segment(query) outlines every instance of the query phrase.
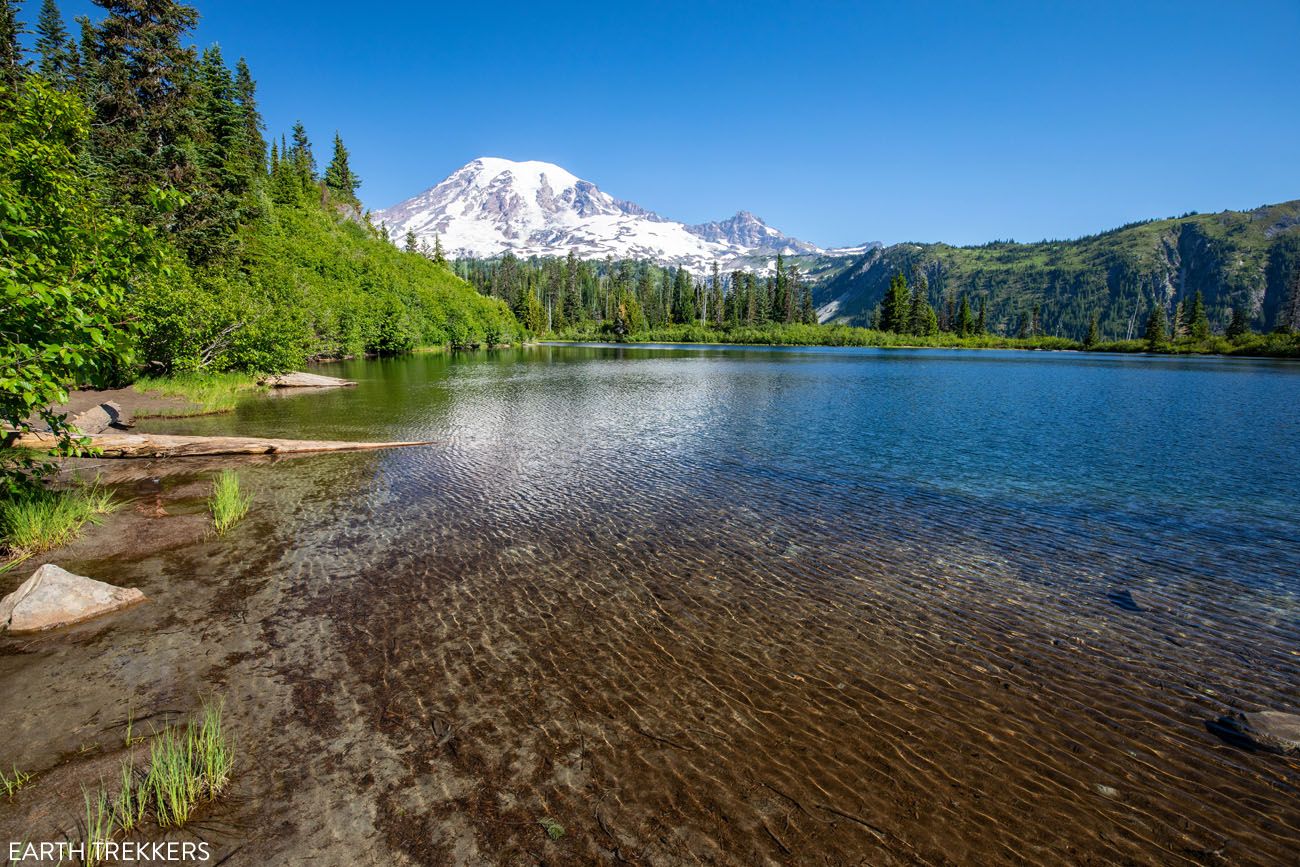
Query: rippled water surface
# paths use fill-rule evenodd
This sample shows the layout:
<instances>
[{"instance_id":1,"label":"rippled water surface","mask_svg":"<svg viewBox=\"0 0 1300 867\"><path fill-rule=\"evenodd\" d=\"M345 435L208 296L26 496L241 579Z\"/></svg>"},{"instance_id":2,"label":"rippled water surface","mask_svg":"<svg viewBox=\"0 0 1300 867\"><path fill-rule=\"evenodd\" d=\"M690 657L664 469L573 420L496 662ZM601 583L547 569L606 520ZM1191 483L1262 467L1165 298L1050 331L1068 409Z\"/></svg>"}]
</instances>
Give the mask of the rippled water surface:
<instances>
[{"instance_id":1,"label":"rippled water surface","mask_svg":"<svg viewBox=\"0 0 1300 867\"><path fill-rule=\"evenodd\" d=\"M249 519L228 536L155 551L144 539L134 554L62 564L145 590L152 603L60 637L0 647L0 721L21 764L51 767L120 724L127 705L157 713L189 707L201 691L223 694L241 746L236 791L197 826L231 863L1040 864L1293 864L1300 860L1300 761L1224 743L1205 724L1231 710L1300 709L1300 365L1282 362L987 352L548 347L341 364L321 370L359 380L357 389L250 399L233 416L149 422L151 430L356 439L437 439L436 446L251 464L242 473L256 499ZM200 511L205 469L187 477L125 482L122 488L175 520ZM567 830L552 843L537 822L547 816Z\"/></svg>"}]
</instances>

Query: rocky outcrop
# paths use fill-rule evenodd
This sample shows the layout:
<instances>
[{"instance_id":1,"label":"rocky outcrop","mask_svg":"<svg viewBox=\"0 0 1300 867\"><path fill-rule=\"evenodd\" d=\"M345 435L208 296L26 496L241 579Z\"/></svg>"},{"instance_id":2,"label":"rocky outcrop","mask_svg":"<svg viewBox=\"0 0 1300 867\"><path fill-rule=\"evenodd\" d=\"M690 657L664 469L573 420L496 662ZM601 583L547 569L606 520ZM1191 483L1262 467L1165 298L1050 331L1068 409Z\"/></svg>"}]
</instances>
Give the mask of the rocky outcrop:
<instances>
[{"instance_id":1,"label":"rocky outcrop","mask_svg":"<svg viewBox=\"0 0 1300 867\"><path fill-rule=\"evenodd\" d=\"M289 373L274 375L262 380L262 384L275 388L320 388L354 386L356 382L344 379L302 372L293 372Z\"/></svg>"},{"instance_id":2,"label":"rocky outcrop","mask_svg":"<svg viewBox=\"0 0 1300 867\"><path fill-rule=\"evenodd\" d=\"M38 569L17 590L0 600L0 632L20 633L33 632L78 623L145 601L145 596L137 589L119 587L71 573L53 564L46 564Z\"/></svg>"},{"instance_id":3,"label":"rocky outcrop","mask_svg":"<svg viewBox=\"0 0 1300 867\"><path fill-rule=\"evenodd\" d=\"M150 458L231 455L281 455L324 452L359 451L434 444L430 441L362 442L275 439L250 437L192 436L149 434L100 434L89 437L89 446L108 458ZM46 450L57 443L52 434L31 432L21 435L11 444L17 447Z\"/></svg>"}]
</instances>

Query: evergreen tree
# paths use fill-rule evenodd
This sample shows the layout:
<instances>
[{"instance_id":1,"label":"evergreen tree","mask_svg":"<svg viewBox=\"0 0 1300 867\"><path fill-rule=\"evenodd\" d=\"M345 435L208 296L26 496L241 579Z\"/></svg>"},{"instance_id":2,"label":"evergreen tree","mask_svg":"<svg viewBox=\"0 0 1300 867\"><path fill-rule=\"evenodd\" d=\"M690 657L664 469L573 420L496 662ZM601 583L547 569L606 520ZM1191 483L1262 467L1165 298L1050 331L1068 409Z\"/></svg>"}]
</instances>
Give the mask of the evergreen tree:
<instances>
[{"instance_id":1,"label":"evergreen tree","mask_svg":"<svg viewBox=\"0 0 1300 867\"><path fill-rule=\"evenodd\" d=\"M937 333L938 327L936 314L928 300L928 280L923 272L918 272L916 282L911 297L908 320L909 324L908 331L915 335L923 336ZM930 330L933 321L934 331Z\"/></svg>"},{"instance_id":2,"label":"evergreen tree","mask_svg":"<svg viewBox=\"0 0 1300 867\"><path fill-rule=\"evenodd\" d=\"M356 192L360 185L360 180L350 169L348 152L337 130L334 139L333 156L324 176L326 186L334 196L345 202L357 203Z\"/></svg>"},{"instance_id":3,"label":"evergreen tree","mask_svg":"<svg viewBox=\"0 0 1300 867\"><path fill-rule=\"evenodd\" d=\"M43 0L38 19L36 49L40 55L39 73L56 88L64 90L70 86L76 73L77 63L75 43L70 39L61 14L55 0Z\"/></svg>"},{"instance_id":4,"label":"evergreen tree","mask_svg":"<svg viewBox=\"0 0 1300 867\"><path fill-rule=\"evenodd\" d=\"M1238 340L1250 333L1250 328L1249 318L1243 305L1238 304L1232 307L1231 316L1231 320L1226 332L1226 335L1229 340Z\"/></svg>"},{"instance_id":5,"label":"evergreen tree","mask_svg":"<svg viewBox=\"0 0 1300 867\"><path fill-rule=\"evenodd\" d=\"M672 321L677 324L688 324L695 321L694 287L687 269L678 267L673 284L673 296Z\"/></svg>"},{"instance_id":6,"label":"evergreen tree","mask_svg":"<svg viewBox=\"0 0 1300 867\"><path fill-rule=\"evenodd\" d=\"M882 303L878 330L899 333L906 333L910 326L909 318L911 301L906 278L900 270L891 280L889 289Z\"/></svg>"},{"instance_id":7,"label":"evergreen tree","mask_svg":"<svg viewBox=\"0 0 1300 867\"><path fill-rule=\"evenodd\" d=\"M1166 326L1166 316L1163 306L1158 303L1153 306L1147 321L1144 337L1149 349L1153 350L1167 339Z\"/></svg>"},{"instance_id":8,"label":"evergreen tree","mask_svg":"<svg viewBox=\"0 0 1300 867\"><path fill-rule=\"evenodd\" d=\"M234 83L235 95L242 112L243 128L243 149L252 175L260 177L266 173L266 143L262 134L264 126L256 98L256 85L245 59L241 57L237 62Z\"/></svg>"},{"instance_id":9,"label":"evergreen tree","mask_svg":"<svg viewBox=\"0 0 1300 867\"><path fill-rule=\"evenodd\" d=\"M317 165L312 151L312 147L304 126L301 121L296 121L292 128L291 133L293 143L291 153L296 173L304 189L308 189L314 184L316 179Z\"/></svg>"},{"instance_id":10,"label":"evergreen tree","mask_svg":"<svg viewBox=\"0 0 1300 867\"><path fill-rule=\"evenodd\" d=\"M771 309L771 319L775 322L789 322L791 306L790 301L788 279L782 254L778 253L775 265L775 274L773 286Z\"/></svg>"},{"instance_id":11,"label":"evergreen tree","mask_svg":"<svg viewBox=\"0 0 1300 867\"><path fill-rule=\"evenodd\" d=\"M1088 331L1083 341L1083 345L1088 348L1096 346L1100 339L1099 334L1099 323L1098 316L1094 315L1091 320Z\"/></svg>"},{"instance_id":12,"label":"evergreen tree","mask_svg":"<svg viewBox=\"0 0 1300 867\"><path fill-rule=\"evenodd\" d=\"M957 324L956 333L961 337L969 337L974 333L975 323L974 317L967 296L963 294L960 301L959 310L957 316Z\"/></svg>"},{"instance_id":13,"label":"evergreen tree","mask_svg":"<svg viewBox=\"0 0 1300 867\"><path fill-rule=\"evenodd\" d=\"M440 237L435 234L433 261L440 266L446 267L447 261L441 244Z\"/></svg>"},{"instance_id":14,"label":"evergreen tree","mask_svg":"<svg viewBox=\"0 0 1300 867\"><path fill-rule=\"evenodd\" d=\"M1208 340L1210 333L1210 327L1204 304L1203 293L1198 289L1191 302L1187 326L1189 335L1194 339L1200 341Z\"/></svg>"},{"instance_id":15,"label":"evergreen tree","mask_svg":"<svg viewBox=\"0 0 1300 867\"><path fill-rule=\"evenodd\" d=\"M720 327L725 323L724 294L718 262L715 260L712 266L711 283L711 294L710 311L712 323L715 327Z\"/></svg>"},{"instance_id":16,"label":"evergreen tree","mask_svg":"<svg viewBox=\"0 0 1300 867\"><path fill-rule=\"evenodd\" d=\"M17 86L25 73L26 68L19 36L23 31L21 23L17 16L17 0L0 0L0 84L5 84L12 88Z\"/></svg>"},{"instance_id":17,"label":"evergreen tree","mask_svg":"<svg viewBox=\"0 0 1300 867\"><path fill-rule=\"evenodd\" d=\"M982 335L987 334L987 322L986 313L987 299L981 295L979 304L978 313L975 325L976 333Z\"/></svg>"},{"instance_id":18,"label":"evergreen tree","mask_svg":"<svg viewBox=\"0 0 1300 867\"><path fill-rule=\"evenodd\" d=\"M413 253L418 252L418 241L416 235L413 230L408 228L404 240L404 249L406 252Z\"/></svg>"}]
</instances>

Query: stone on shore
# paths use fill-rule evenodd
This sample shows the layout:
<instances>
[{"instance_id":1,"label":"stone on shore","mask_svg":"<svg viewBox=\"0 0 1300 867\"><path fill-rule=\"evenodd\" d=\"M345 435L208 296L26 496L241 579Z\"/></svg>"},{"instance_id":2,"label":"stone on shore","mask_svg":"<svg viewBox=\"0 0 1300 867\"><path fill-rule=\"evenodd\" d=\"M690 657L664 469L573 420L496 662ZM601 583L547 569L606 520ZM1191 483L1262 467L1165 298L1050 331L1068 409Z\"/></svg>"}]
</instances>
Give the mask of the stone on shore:
<instances>
[{"instance_id":1,"label":"stone on shore","mask_svg":"<svg viewBox=\"0 0 1300 867\"><path fill-rule=\"evenodd\" d=\"M339 378L303 372L292 372L270 376L261 382L266 385L276 388L314 388L355 386L356 382Z\"/></svg>"},{"instance_id":2,"label":"stone on shore","mask_svg":"<svg viewBox=\"0 0 1300 867\"><path fill-rule=\"evenodd\" d=\"M84 434L91 435L102 433L110 427L127 428L132 426L133 422L129 414L125 413L119 404L113 401L108 401L69 418L68 422Z\"/></svg>"},{"instance_id":3,"label":"stone on shore","mask_svg":"<svg viewBox=\"0 0 1300 867\"><path fill-rule=\"evenodd\" d=\"M0 600L0 633L7 631L13 633L32 632L74 624L144 601L146 597L137 589L119 587L71 573L53 564L45 564L38 569L17 590Z\"/></svg>"},{"instance_id":4,"label":"stone on shore","mask_svg":"<svg viewBox=\"0 0 1300 867\"><path fill-rule=\"evenodd\" d=\"M1287 754L1300 752L1300 715L1277 711L1260 711L1248 713L1235 712L1220 718L1212 727L1225 739L1252 748L1276 753Z\"/></svg>"}]
</instances>

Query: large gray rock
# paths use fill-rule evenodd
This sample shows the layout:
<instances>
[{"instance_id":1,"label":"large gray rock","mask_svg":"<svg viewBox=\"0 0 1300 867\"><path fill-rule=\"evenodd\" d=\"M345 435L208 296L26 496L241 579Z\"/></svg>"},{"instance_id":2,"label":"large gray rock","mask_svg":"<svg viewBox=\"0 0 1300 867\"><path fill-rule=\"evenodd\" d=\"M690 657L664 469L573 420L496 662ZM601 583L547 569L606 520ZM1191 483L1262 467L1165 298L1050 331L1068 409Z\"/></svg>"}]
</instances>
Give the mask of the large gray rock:
<instances>
[{"instance_id":1,"label":"large gray rock","mask_svg":"<svg viewBox=\"0 0 1300 867\"><path fill-rule=\"evenodd\" d=\"M74 416L68 419L69 423L85 434L99 434L111 427L128 428L134 425L130 416L122 410L121 406L115 402L108 401Z\"/></svg>"},{"instance_id":2,"label":"large gray rock","mask_svg":"<svg viewBox=\"0 0 1300 867\"><path fill-rule=\"evenodd\" d=\"M46 564L38 569L17 590L0 600L0 632L31 632L78 623L144 601L146 597L137 589L119 587L71 573L53 564Z\"/></svg>"},{"instance_id":3,"label":"large gray rock","mask_svg":"<svg viewBox=\"0 0 1300 867\"><path fill-rule=\"evenodd\" d=\"M1247 747L1285 754L1300 752L1300 715L1277 711L1261 711L1248 713L1235 712L1219 719L1215 727L1225 739Z\"/></svg>"}]
</instances>

